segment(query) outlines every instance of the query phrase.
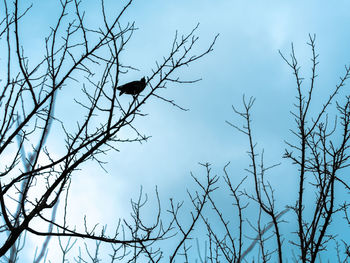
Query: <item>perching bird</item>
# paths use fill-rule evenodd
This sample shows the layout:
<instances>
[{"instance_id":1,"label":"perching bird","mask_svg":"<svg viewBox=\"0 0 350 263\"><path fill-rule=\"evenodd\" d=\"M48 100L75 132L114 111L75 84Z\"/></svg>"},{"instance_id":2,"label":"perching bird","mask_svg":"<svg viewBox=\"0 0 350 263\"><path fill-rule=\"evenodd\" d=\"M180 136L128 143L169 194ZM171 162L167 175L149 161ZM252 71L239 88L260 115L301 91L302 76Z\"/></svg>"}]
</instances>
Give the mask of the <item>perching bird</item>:
<instances>
[{"instance_id":1,"label":"perching bird","mask_svg":"<svg viewBox=\"0 0 350 263\"><path fill-rule=\"evenodd\" d=\"M120 92L119 96L121 96L123 93L131 95L137 95L141 92L143 91L146 86L146 81L144 76L140 81L133 81L117 87L118 90L120 90Z\"/></svg>"}]
</instances>

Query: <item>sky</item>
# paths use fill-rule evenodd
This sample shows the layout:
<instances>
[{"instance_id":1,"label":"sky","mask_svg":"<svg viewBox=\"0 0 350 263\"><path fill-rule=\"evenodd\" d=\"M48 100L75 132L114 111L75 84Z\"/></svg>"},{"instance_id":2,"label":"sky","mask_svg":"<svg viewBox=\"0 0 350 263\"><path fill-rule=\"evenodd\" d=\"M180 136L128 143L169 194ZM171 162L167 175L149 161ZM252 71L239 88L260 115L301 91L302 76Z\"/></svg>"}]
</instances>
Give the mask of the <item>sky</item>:
<instances>
[{"instance_id":1,"label":"sky","mask_svg":"<svg viewBox=\"0 0 350 263\"><path fill-rule=\"evenodd\" d=\"M219 34L214 51L178 74L185 79L203 79L198 83L182 85L169 85L164 94L190 111L183 112L164 102L154 99L149 100L143 109L148 116L137 122L140 132L152 137L145 143L126 144L119 147L120 151L107 156L106 172L96 166L85 167L73 178L71 193L72 220L77 224L83 220L83 214L89 214L91 222L113 222L112 218L124 217L129 210L129 198L136 198L141 185L153 197L156 184L165 207L169 198L186 199L186 188L193 189L194 185L189 173L204 177L204 171L198 163L211 162L214 174L223 175L223 166L230 161L229 171L236 183L247 174L244 170L248 163L247 151L248 140L224 122L227 120L240 125L243 121L233 113L232 106L242 107L242 96L257 98L253 110L253 123L254 135L260 151L264 149L266 162L270 164L283 163L272 171L270 180L276 188L282 211L284 204L294 202L296 192L286 190L297 186L297 180L286 161L281 158L285 147L284 140L293 138L289 131L295 125L290 114L296 92L292 73L277 51L289 56L292 41L307 82L310 71L311 50L307 44L309 34L316 34L316 50L320 54L316 97L320 104L338 81L344 70L344 65L350 62L349 11L350 1L280 1L274 0L260 1L220 0L216 1L204 0L153 0L147 1L135 0L123 18L123 22L135 21L137 29L130 41L122 58L127 63L140 69L123 76L120 82L128 82L150 74L155 65L170 49L176 30L182 35L188 32L199 22L197 34L199 41L193 52L199 53L207 48L215 36ZM54 21L55 3L49 1L42 3L35 1L27 19L32 22L23 26L23 35L28 53L34 57L42 40L41 36L49 31L49 27ZM86 19L93 24L96 19L96 2L84 1ZM120 3L106 1L110 16L120 7ZM30 247L41 241L35 237L29 236Z\"/></svg>"}]
</instances>

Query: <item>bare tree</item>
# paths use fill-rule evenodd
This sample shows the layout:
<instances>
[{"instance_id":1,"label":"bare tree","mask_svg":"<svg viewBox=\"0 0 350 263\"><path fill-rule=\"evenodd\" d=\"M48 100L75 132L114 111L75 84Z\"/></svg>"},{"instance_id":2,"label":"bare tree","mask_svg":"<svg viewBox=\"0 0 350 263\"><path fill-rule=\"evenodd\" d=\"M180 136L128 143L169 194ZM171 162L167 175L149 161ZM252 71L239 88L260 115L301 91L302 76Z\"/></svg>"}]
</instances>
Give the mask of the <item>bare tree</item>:
<instances>
[{"instance_id":1,"label":"bare tree","mask_svg":"<svg viewBox=\"0 0 350 263\"><path fill-rule=\"evenodd\" d=\"M146 77L146 88L141 95L132 96L127 102L119 100L117 92L120 76L136 68L123 62L120 57L136 29L134 23L122 24L121 19L132 5L132 0L125 3L112 19L107 18L105 4L102 0L100 9L102 23L93 27L86 22L85 13L81 8L81 0L60 0L56 23L52 26L49 34L43 41L43 52L40 58L28 56L21 31L24 19L30 15L31 6L26 7L18 0L12 2L4 0L1 7L0 41L6 53L1 59L2 76L0 102L1 113L0 122L0 155L2 160L0 176L0 198L1 214L0 239L5 241L0 244L0 257L5 257L8 262L16 262L18 253L21 249L26 232L47 237L46 241L37 253L35 263L44 258L50 237L58 237L63 251L68 252L74 243L72 237L96 241L96 253L101 242L112 244L114 254L112 262L125 257L131 248L133 252L130 261L135 260L142 254L154 262L163 257L162 253L150 249L155 241L164 239L178 220L176 214L177 206L173 203L171 213L173 220L164 226L160 217L161 209L159 208L153 225L145 225L141 219L140 212L144 202L141 194L138 201L132 202L133 222L121 222L114 235L107 235L105 229L89 229L85 221L83 231L67 225L66 211L70 181L82 164L89 161L96 162L103 168L103 156L111 150L117 150L120 143L145 141L148 137L140 132L133 121L146 115L142 111L142 107L152 96L179 108L184 109L172 100L158 94L158 90L166 87L167 82L180 83L191 83L196 81L183 81L174 75L181 68L191 64L212 51L216 37L206 50L199 54L193 54L193 48L199 39L195 34L198 25L187 34L180 36L176 33L169 52L152 70L152 74ZM194 225L215 181L210 177L203 187L204 192L203 199L199 196L192 198L197 214L193 219ZM56 113L63 108L70 104L80 114L60 115ZM172 255L175 256L192 230L193 226L186 230L178 225L184 236L182 241ZM65 211L63 218L56 218L56 210L60 199ZM47 142L53 138L63 148L55 152ZM36 228L31 223L35 220L49 227L46 232ZM65 105L56 103L68 94L72 97L65 100ZM70 240L65 246L60 240L65 236ZM129 131L129 137L122 137L123 130ZM78 261L83 262L79 255ZM77 125L70 125L72 121Z\"/></svg>"},{"instance_id":2,"label":"bare tree","mask_svg":"<svg viewBox=\"0 0 350 263\"><path fill-rule=\"evenodd\" d=\"M291 113L295 121L296 127L291 130L296 139L291 142L286 142L287 147L283 157L292 161L293 169L299 184L296 194L298 197L294 205L287 204L283 207L277 207L276 200L276 192L272 182L267 179L267 173L272 172L274 167L279 164L266 165L264 161L264 150L258 151L254 135L252 123L252 109L255 99L250 97L249 101L243 97L243 111L233 107L234 113L243 119L244 125L237 125L231 122L227 123L246 136L248 141L249 168L245 170L249 173L237 184L228 171L228 164L224 169L224 177L228 192L232 198L233 210L236 216L232 217L232 211L223 210L221 203L214 195L209 196L210 204L217 217L201 215L207 228L208 256L201 262L266 262L271 261L286 262L292 260L296 262L315 262L321 258L323 251L334 251L333 255L338 255L338 262L347 262L349 257L349 241L340 233L330 229L333 222L347 230L350 221L348 214L349 205L348 201L343 199L349 192L349 180L345 169L349 166L350 110L350 96L346 95L341 91L350 75L350 68L346 65L344 74L317 112L311 104L318 103L315 99L318 58L315 48L315 36L310 35L308 44L311 48L311 77L307 87L305 87L293 45L289 60L280 52L283 59L292 70L295 77L297 94L295 108ZM254 192L247 191L248 181L254 185ZM289 228L281 227L281 223L288 224ZM247 215L253 213L251 210L256 210L254 217ZM292 229L292 231L282 231L282 229ZM297 233L298 241L293 237ZM294 217L290 211L294 211ZM254 237L252 230L256 233Z\"/></svg>"},{"instance_id":3,"label":"bare tree","mask_svg":"<svg viewBox=\"0 0 350 263\"><path fill-rule=\"evenodd\" d=\"M192 175L198 191L188 191L190 210L185 209L183 203L170 199L168 211L163 210L157 188L155 194L156 211L151 221L144 219L149 200L142 190L136 200L131 201L131 220L120 220L113 232L104 225L89 227L88 218L78 227L72 227L68 222L69 189L75 174L87 162L97 163L104 169L104 155L119 148L122 143L142 142L148 139L137 126L136 121L145 116L143 105L152 98L160 99L182 110L186 110L170 98L160 96L159 90L166 87L168 82L183 84L197 81L184 81L174 75L178 70L195 62L212 51L216 36L207 49L198 54L193 53L198 38L195 34L198 25L185 35L176 34L169 51L145 79L146 88L139 94L120 100L118 94L121 76L136 69L136 65L128 65L120 59L136 29L134 22L123 24L121 19L132 5L132 0L125 3L112 19L107 16L105 2L101 0L100 11L101 24L92 26L86 20L81 1L75 0L59 1L59 11L56 22L43 42L42 58L28 56L21 30L26 17L30 16L31 6L26 7L17 0L12 3L5 0L1 3L0 38L5 54L0 60L2 71L0 87L0 157L0 213L2 221L0 227L0 256L7 262L18 262L18 257L25 244L27 233L45 237L42 247L35 252L34 262L45 262L50 239L56 238L62 253L62 262L68 261L70 251L79 239L87 240L74 257L75 262L100 262L102 244L111 245L110 262L124 261L129 262L192 261L194 254L194 240L196 228L206 228L204 254L199 239L196 239L198 259L202 262L248 262L289 261L292 254L294 262L316 262L325 250L334 249L338 262L347 262L350 255L350 242L329 229L333 222L350 227L349 202L340 198L350 191L348 179L343 171L349 166L350 110L350 96L340 96L341 90L350 75L350 68L345 66L345 73L317 112L311 110L315 99L318 58L315 48L315 36L308 37L312 55L311 76L307 88L303 82L293 45L289 59L279 52L295 76L297 90L295 109L291 112L297 126L291 130L296 139L287 143L284 158L291 160L298 181L297 198L294 204L278 205L274 185L267 177L278 164L265 165L264 151L257 148L252 121L252 110L255 98L243 99L243 110L233 107L234 113L243 120L243 125L227 123L247 137L249 165L246 176L237 182L228 171L228 165L224 167L222 185L216 175L212 175L211 166L207 163L202 165L205 170L204 180ZM215 194L218 187L227 189L234 213L224 210ZM286 213L289 219L295 219L298 227L287 233L281 224L292 224L286 221ZM60 113L68 104L78 112L69 115ZM62 148L54 149L49 143L53 138ZM63 211L63 217L56 217L59 204ZM249 216L248 209L255 209L255 217ZM47 232L37 227L38 223L47 227ZM254 186L251 191L247 190L248 181ZM66 105L59 104L64 96ZM88 246L94 241L93 248Z\"/></svg>"},{"instance_id":4,"label":"bare tree","mask_svg":"<svg viewBox=\"0 0 350 263\"><path fill-rule=\"evenodd\" d=\"M299 243L295 244L300 250L300 259L304 262L315 262L319 253L330 245L327 243L337 237L333 234L327 231L331 223L335 213L346 210L347 204L341 206L341 200L338 200L338 195L335 191L336 184L339 184L347 190L349 190L347 179L341 174L341 170L349 166L348 160L350 156L348 151L349 145L349 105L349 96L345 96L345 101L341 97L336 104L337 116L340 121L335 118L334 124L329 124L327 111L342 87L345 85L345 81L350 77L350 68L346 65L344 74L328 98L323 104L319 112L312 116L310 108L315 90L315 82L317 75L316 71L318 55L315 50L315 36L310 36L310 40L309 44L312 51L312 72L310 84L306 96L302 89L302 78L299 72L299 66L292 46L291 60L287 60L284 56L282 56L287 63L292 69L296 79L297 89L297 96L296 111L291 113L293 114L297 127L294 133L300 143L287 143L290 149L286 149L284 157L291 160L298 167L299 186L298 199L296 203L292 208L296 214L298 222L298 231ZM305 191L311 191L316 193L312 209L313 215L309 220L304 217L305 209L305 205L304 201ZM313 187L305 188L309 181ZM310 210L310 203L307 203Z\"/></svg>"}]
</instances>

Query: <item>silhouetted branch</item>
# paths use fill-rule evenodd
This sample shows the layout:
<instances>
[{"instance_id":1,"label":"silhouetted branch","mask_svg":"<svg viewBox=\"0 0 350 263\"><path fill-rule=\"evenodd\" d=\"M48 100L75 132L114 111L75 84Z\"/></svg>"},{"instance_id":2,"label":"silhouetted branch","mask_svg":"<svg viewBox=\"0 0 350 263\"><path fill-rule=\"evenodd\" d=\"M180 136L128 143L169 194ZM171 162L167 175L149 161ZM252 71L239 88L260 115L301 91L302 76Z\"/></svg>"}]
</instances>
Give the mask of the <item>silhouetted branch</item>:
<instances>
[{"instance_id":1,"label":"silhouetted branch","mask_svg":"<svg viewBox=\"0 0 350 263\"><path fill-rule=\"evenodd\" d=\"M199 39L195 34L198 25L185 36L176 35L168 55L147 79L146 88L142 96L134 96L131 101L118 98L117 89L121 75L137 67L123 64L120 54L124 51L136 28L133 22L124 24L121 19L132 4L132 0L127 1L124 5L116 4L119 8L111 19L107 17L105 4L102 0L100 14L102 24L88 25L81 0L61 0L56 8L58 16L48 35L42 42L42 53L36 58L32 58L26 54L26 42L21 31L25 15L30 15L30 6L22 10L22 4L16 0L10 6L9 1L3 0L5 12L0 19L0 40L4 47L5 57L1 59L3 68L7 68L5 81L1 82L0 105L0 156L11 160L0 168L0 182L1 234L6 233L0 246L0 257L6 255L10 250L9 261L16 261L20 236L27 231L38 236L46 237L43 247L36 255L36 262L44 260L50 237L58 237L64 258L78 238L96 240L96 253L101 242L113 244L113 249L116 254L113 259L123 258L128 254L126 250L133 249L135 258L146 253L149 259L160 257L164 254L149 249L155 242L168 238L167 234L172 230L174 220L164 227L160 215L160 201L157 193L158 205L158 213L152 226L146 224L139 215L144 203L132 203L133 214L131 222L124 220L114 234L108 235L104 227L100 234L89 228L85 222L83 230L68 225L67 220L68 192L70 182L83 163L92 161L104 169L105 162L103 158L111 149L117 151L122 142L145 142L150 136L144 135L134 123L136 119L146 116L142 111L143 104L153 96L178 108L184 109L172 100L157 93L168 81L179 84L192 83L198 80L184 81L174 75L179 69L189 65L212 51L217 36L205 51L193 55L193 48ZM65 193L63 222L55 217L60 197ZM35 221L48 226L48 231L39 230L30 222ZM53 140L63 149L52 149L50 144ZM71 112L66 115L60 115L61 111L68 108ZM90 260L97 260L99 256L90 254ZM16 210L12 212L11 203L15 203ZM64 245L63 237L68 237L68 243ZM17 148L13 150L14 140L17 140ZM56 134L50 134L53 126ZM123 250L122 257L117 253Z\"/></svg>"}]
</instances>

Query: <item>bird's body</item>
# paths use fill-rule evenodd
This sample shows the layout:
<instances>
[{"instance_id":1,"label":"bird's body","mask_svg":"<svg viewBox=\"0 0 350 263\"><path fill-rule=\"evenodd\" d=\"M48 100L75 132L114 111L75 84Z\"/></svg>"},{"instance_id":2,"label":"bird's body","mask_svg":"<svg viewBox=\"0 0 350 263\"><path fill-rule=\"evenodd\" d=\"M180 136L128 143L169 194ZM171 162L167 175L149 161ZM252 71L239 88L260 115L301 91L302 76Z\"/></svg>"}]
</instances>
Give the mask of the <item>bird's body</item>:
<instances>
[{"instance_id":1,"label":"bird's body","mask_svg":"<svg viewBox=\"0 0 350 263\"><path fill-rule=\"evenodd\" d=\"M144 76L140 81L133 81L117 87L118 90L120 90L120 92L119 96L125 93L126 94L133 95L133 96L137 95L141 92L143 91L146 86L146 81Z\"/></svg>"}]
</instances>

